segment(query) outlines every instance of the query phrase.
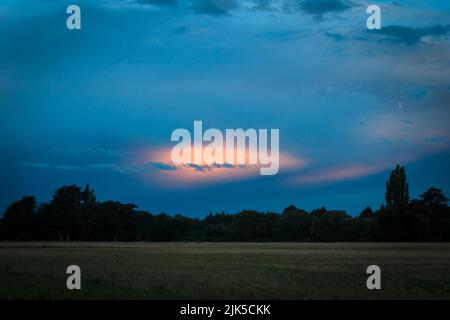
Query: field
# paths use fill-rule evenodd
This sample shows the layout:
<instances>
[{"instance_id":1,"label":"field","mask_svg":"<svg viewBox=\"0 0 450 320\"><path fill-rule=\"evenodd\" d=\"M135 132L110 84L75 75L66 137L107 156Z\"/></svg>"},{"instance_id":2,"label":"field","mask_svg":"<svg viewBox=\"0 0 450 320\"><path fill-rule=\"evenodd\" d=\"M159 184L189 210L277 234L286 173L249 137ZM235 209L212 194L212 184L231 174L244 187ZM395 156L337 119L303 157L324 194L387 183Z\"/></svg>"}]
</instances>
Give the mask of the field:
<instances>
[{"instance_id":1,"label":"field","mask_svg":"<svg viewBox=\"0 0 450 320\"><path fill-rule=\"evenodd\" d=\"M311 299L450 299L450 244L380 244L266 243L62 243L25 242L21 243L0 243L0 299ZM80 265L82 276L82 290L66 290L66 267L73 264ZM382 272L382 289L370 291L366 287L366 267L373 264L380 265Z\"/></svg>"}]
</instances>

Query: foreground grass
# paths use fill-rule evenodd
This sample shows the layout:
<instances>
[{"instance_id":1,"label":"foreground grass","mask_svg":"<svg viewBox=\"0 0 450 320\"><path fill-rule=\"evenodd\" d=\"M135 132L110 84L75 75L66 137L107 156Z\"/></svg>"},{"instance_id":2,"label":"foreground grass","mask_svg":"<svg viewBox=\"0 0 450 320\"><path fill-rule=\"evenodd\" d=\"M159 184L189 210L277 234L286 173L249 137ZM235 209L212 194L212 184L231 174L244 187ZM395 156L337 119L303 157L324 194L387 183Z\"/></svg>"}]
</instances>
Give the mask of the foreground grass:
<instances>
[{"instance_id":1,"label":"foreground grass","mask_svg":"<svg viewBox=\"0 0 450 320\"><path fill-rule=\"evenodd\" d=\"M0 299L142 299L390 299L450 299L450 244L347 244L282 243L78 243L0 243ZM366 267L372 264L378 264L382 270L382 290L370 291L366 288ZM72 264L80 265L82 272L82 290L66 290L66 267Z\"/></svg>"}]
</instances>

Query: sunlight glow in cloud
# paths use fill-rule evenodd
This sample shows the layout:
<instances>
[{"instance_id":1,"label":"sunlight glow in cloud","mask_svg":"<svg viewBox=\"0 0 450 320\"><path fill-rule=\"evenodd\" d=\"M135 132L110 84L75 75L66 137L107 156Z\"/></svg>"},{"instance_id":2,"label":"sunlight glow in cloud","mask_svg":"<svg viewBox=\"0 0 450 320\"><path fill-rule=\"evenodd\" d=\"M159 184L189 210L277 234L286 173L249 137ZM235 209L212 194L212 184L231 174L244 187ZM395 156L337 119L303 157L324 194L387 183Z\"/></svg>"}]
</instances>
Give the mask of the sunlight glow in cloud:
<instances>
[{"instance_id":1,"label":"sunlight glow in cloud","mask_svg":"<svg viewBox=\"0 0 450 320\"><path fill-rule=\"evenodd\" d=\"M260 176L259 170L260 164L252 165L237 165L225 163L221 164L217 163L210 165L204 163L200 164L189 163L178 165L173 164L170 158L171 148L160 148L152 151L141 152L138 156L137 162L141 164L146 168L144 176L152 181L157 181L168 187L180 187L184 185L203 185L207 184L255 178ZM302 168L306 164L305 160L292 156L286 153L280 153L280 172ZM246 150L238 150L237 154L244 153L246 158L250 156Z\"/></svg>"}]
</instances>

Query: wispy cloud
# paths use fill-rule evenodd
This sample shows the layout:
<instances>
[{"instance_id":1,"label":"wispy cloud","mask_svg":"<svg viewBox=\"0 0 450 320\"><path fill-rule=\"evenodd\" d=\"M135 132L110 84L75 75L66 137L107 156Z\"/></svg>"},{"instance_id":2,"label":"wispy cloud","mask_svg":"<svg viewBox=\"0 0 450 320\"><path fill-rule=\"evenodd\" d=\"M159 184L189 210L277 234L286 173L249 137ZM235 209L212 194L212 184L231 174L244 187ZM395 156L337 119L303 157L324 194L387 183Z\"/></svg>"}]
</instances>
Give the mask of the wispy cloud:
<instances>
[{"instance_id":1,"label":"wispy cloud","mask_svg":"<svg viewBox=\"0 0 450 320\"><path fill-rule=\"evenodd\" d=\"M237 8L239 6L235 0L200 0L193 3L192 7L194 11L201 14L205 14L215 16L229 15L230 11Z\"/></svg>"},{"instance_id":2,"label":"wispy cloud","mask_svg":"<svg viewBox=\"0 0 450 320\"><path fill-rule=\"evenodd\" d=\"M348 39L346 36L341 34L337 32L333 32L327 31L326 33L325 31L325 36L339 42L342 41L344 41Z\"/></svg>"},{"instance_id":3,"label":"wispy cloud","mask_svg":"<svg viewBox=\"0 0 450 320\"><path fill-rule=\"evenodd\" d=\"M369 176L388 169L390 166L385 164L379 165L353 164L355 165L345 165L326 168L314 170L314 171L307 174L301 174L297 176L291 177L286 180L289 184L298 185L316 185L333 183L337 182L353 180Z\"/></svg>"},{"instance_id":4,"label":"wispy cloud","mask_svg":"<svg viewBox=\"0 0 450 320\"><path fill-rule=\"evenodd\" d=\"M380 40L387 41L397 43L401 43L409 45L413 45L422 42L423 38L429 36L447 36L450 32L450 25L437 25L429 27L419 28L415 28L398 25L389 25L385 26L378 30L370 30L366 31L370 34L386 36Z\"/></svg>"},{"instance_id":5,"label":"wispy cloud","mask_svg":"<svg viewBox=\"0 0 450 320\"><path fill-rule=\"evenodd\" d=\"M445 145L449 146L450 144L450 140L448 137L442 136L432 136L434 137L429 137L424 139L424 141L428 143L439 144Z\"/></svg>"},{"instance_id":6,"label":"wispy cloud","mask_svg":"<svg viewBox=\"0 0 450 320\"><path fill-rule=\"evenodd\" d=\"M242 169L247 167L247 165L235 165L227 163L219 164L221 163L214 163L210 165L202 164L187 163L180 165L174 165L170 163L166 162L150 162L146 164L146 168L147 167L163 171L172 171L188 169L192 169L198 172L211 172L217 169L235 169L239 168Z\"/></svg>"},{"instance_id":7,"label":"wispy cloud","mask_svg":"<svg viewBox=\"0 0 450 320\"><path fill-rule=\"evenodd\" d=\"M143 5L147 5L162 6L173 6L177 5L178 1L176 0L135 0L135 3Z\"/></svg>"},{"instance_id":8,"label":"wispy cloud","mask_svg":"<svg viewBox=\"0 0 450 320\"><path fill-rule=\"evenodd\" d=\"M177 170L177 167L168 163L158 162L150 162L146 164L147 167L156 169L164 171L172 171Z\"/></svg>"},{"instance_id":9,"label":"wispy cloud","mask_svg":"<svg viewBox=\"0 0 450 320\"><path fill-rule=\"evenodd\" d=\"M273 40L278 41L285 41L294 40L299 38L305 35L305 32L302 30L282 30L280 31L275 31L259 33L255 36L258 38Z\"/></svg>"},{"instance_id":10,"label":"wispy cloud","mask_svg":"<svg viewBox=\"0 0 450 320\"><path fill-rule=\"evenodd\" d=\"M88 170L110 170L115 172L124 173L136 172L136 169L131 166L124 165L113 163L99 163L84 165L60 164L55 164L44 162L34 162L22 161L17 164L23 167L28 167L42 169L51 169L72 171L79 170L85 171Z\"/></svg>"},{"instance_id":11,"label":"wispy cloud","mask_svg":"<svg viewBox=\"0 0 450 320\"><path fill-rule=\"evenodd\" d=\"M223 16L228 15L231 11L240 7L237 1L233 0L195 0L191 1L165 0L136 0L131 3L144 6L151 6L171 8L172 7L178 7L182 9L186 12L188 12L213 16Z\"/></svg>"},{"instance_id":12,"label":"wispy cloud","mask_svg":"<svg viewBox=\"0 0 450 320\"><path fill-rule=\"evenodd\" d=\"M300 3L300 9L306 13L313 16L317 18L322 18L325 14L332 13L337 13L345 11L351 8L352 4L348 1L342 0L305 0Z\"/></svg>"}]
</instances>

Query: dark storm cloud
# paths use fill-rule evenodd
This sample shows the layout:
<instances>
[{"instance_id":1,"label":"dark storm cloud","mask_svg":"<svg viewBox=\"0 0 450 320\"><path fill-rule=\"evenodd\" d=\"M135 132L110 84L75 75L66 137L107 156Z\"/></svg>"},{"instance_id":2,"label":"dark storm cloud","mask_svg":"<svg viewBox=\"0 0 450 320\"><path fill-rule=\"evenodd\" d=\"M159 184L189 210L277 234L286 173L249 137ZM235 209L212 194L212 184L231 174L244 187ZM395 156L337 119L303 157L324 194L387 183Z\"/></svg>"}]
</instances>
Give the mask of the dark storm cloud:
<instances>
[{"instance_id":1,"label":"dark storm cloud","mask_svg":"<svg viewBox=\"0 0 450 320\"><path fill-rule=\"evenodd\" d=\"M429 27L421 28L414 28L397 25L392 25L386 26L378 30L368 30L369 34L382 35L388 37L381 40L388 41L396 43L401 43L409 45L413 45L421 42L422 37L427 36L442 36L446 35L450 33L450 25L437 25Z\"/></svg>"},{"instance_id":2,"label":"dark storm cloud","mask_svg":"<svg viewBox=\"0 0 450 320\"><path fill-rule=\"evenodd\" d=\"M349 9L353 6L350 2L343 0L305 0L301 1L299 6L301 10L308 14L312 15L318 18L322 18L324 14L331 13L337 13L345 11Z\"/></svg>"}]
</instances>

